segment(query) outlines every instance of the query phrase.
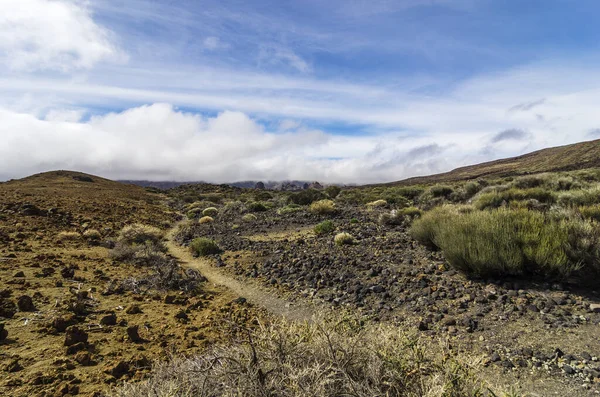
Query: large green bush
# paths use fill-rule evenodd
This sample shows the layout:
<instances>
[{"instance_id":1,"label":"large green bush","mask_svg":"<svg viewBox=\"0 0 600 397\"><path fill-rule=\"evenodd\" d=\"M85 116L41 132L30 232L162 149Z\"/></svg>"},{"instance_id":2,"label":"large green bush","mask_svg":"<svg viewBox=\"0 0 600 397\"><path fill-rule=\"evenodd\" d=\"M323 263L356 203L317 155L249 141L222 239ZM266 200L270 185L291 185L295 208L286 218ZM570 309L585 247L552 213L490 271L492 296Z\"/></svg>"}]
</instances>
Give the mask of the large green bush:
<instances>
[{"instance_id":1,"label":"large green bush","mask_svg":"<svg viewBox=\"0 0 600 397\"><path fill-rule=\"evenodd\" d=\"M413 237L424 244L439 247L447 260L453 267L477 276L535 274L543 276L567 276L582 268L595 272L600 271L600 235L597 224L575 217L564 218L544 213L522 209L516 210L502 208L489 211L461 211L458 207L444 206L432 210L414 222L411 231Z\"/></svg>"},{"instance_id":2,"label":"large green bush","mask_svg":"<svg viewBox=\"0 0 600 397\"><path fill-rule=\"evenodd\" d=\"M320 223L315 226L314 229L315 234L320 235L330 233L334 230L335 230L335 226L331 220L327 220L325 221Z\"/></svg>"},{"instance_id":3,"label":"large green bush","mask_svg":"<svg viewBox=\"0 0 600 397\"><path fill-rule=\"evenodd\" d=\"M532 199L534 199L542 203L552 204L555 200L555 194L551 191L542 188L520 189L512 188L507 190L499 191L482 192L475 200L475 205L478 209L493 208L497 208L506 203L508 204L514 201L522 201Z\"/></svg>"}]
</instances>

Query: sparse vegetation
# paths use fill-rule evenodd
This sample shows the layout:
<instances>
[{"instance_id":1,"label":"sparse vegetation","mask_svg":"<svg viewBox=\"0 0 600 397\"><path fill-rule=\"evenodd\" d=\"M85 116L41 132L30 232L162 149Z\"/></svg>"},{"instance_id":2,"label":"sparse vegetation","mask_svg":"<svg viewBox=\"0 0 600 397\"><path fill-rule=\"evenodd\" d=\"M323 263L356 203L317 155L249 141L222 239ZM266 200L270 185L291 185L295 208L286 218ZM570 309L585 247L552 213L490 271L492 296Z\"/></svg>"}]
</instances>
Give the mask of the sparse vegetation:
<instances>
[{"instance_id":1,"label":"sparse vegetation","mask_svg":"<svg viewBox=\"0 0 600 397\"><path fill-rule=\"evenodd\" d=\"M380 200L373 201L366 204L367 208L372 209L386 207L388 206L388 202L386 200L378 199Z\"/></svg>"},{"instance_id":2,"label":"sparse vegetation","mask_svg":"<svg viewBox=\"0 0 600 397\"><path fill-rule=\"evenodd\" d=\"M326 220L316 225L313 230L314 230L315 234L320 235L321 235L333 232L335 230L335 226L333 222L330 220Z\"/></svg>"},{"instance_id":3,"label":"sparse vegetation","mask_svg":"<svg viewBox=\"0 0 600 397\"><path fill-rule=\"evenodd\" d=\"M330 185L325 189L325 193L330 197L328 198L334 199L340 194L341 190L342 189L338 186L334 185Z\"/></svg>"},{"instance_id":4,"label":"sparse vegetation","mask_svg":"<svg viewBox=\"0 0 600 397\"><path fill-rule=\"evenodd\" d=\"M78 240L81 238L81 234L77 232L71 231L62 231L57 234L56 238L58 242L74 241Z\"/></svg>"},{"instance_id":5,"label":"sparse vegetation","mask_svg":"<svg viewBox=\"0 0 600 397\"><path fill-rule=\"evenodd\" d=\"M334 243L339 246L344 245L351 245L356 243L356 239L350 234L346 232L342 232L337 234L334 238Z\"/></svg>"},{"instance_id":6,"label":"sparse vegetation","mask_svg":"<svg viewBox=\"0 0 600 397\"><path fill-rule=\"evenodd\" d=\"M217 244L213 240L206 238L196 238L190 242L190 249L194 256L206 256L220 253L222 251Z\"/></svg>"},{"instance_id":7,"label":"sparse vegetation","mask_svg":"<svg viewBox=\"0 0 600 397\"><path fill-rule=\"evenodd\" d=\"M475 377L479 365L476 360L458 357L442 344L427 345L414 336L405 334L390 326L378 325L362 328L356 322L320 323L312 324L290 323L281 321L260 327L248 336L245 342L216 346L200 356L177 359L171 362L157 365L149 379L138 384L128 384L117 390L117 397L173 396L184 397L207 395L214 396L338 396L345 395L359 397L384 396L396 397L439 396L483 396L483 383Z\"/></svg>"},{"instance_id":8,"label":"sparse vegetation","mask_svg":"<svg viewBox=\"0 0 600 397\"><path fill-rule=\"evenodd\" d=\"M295 213L301 211L302 211L302 206L295 204L289 204L277 210L277 214L282 215Z\"/></svg>"},{"instance_id":9,"label":"sparse vegetation","mask_svg":"<svg viewBox=\"0 0 600 397\"><path fill-rule=\"evenodd\" d=\"M336 205L332 200L326 199L325 200L321 200L314 202L310 204L309 211L314 214L323 215L327 215L332 214L336 212Z\"/></svg>"}]
</instances>

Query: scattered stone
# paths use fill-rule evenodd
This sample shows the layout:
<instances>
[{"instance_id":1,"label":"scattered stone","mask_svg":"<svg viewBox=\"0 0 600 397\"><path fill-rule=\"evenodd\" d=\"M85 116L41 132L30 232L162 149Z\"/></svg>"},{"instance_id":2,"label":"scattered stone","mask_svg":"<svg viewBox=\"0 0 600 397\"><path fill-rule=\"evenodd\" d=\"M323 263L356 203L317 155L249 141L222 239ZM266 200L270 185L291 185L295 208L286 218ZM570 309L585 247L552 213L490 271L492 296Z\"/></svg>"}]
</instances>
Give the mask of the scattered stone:
<instances>
[{"instance_id":1,"label":"scattered stone","mask_svg":"<svg viewBox=\"0 0 600 397\"><path fill-rule=\"evenodd\" d=\"M12 373L20 371L23 369L23 366L20 364L18 359L16 358L14 359L12 359L9 363L5 365L4 370L7 372Z\"/></svg>"},{"instance_id":2,"label":"scattered stone","mask_svg":"<svg viewBox=\"0 0 600 397\"><path fill-rule=\"evenodd\" d=\"M75 357L75 361L84 366L90 366L92 362L90 353L88 352L80 351Z\"/></svg>"},{"instance_id":3,"label":"scattered stone","mask_svg":"<svg viewBox=\"0 0 600 397\"><path fill-rule=\"evenodd\" d=\"M562 369L566 374L571 375L575 373L575 370L569 365L564 365Z\"/></svg>"},{"instance_id":4,"label":"scattered stone","mask_svg":"<svg viewBox=\"0 0 600 397\"><path fill-rule=\"evenodd\" d=\"M87 349L87 347L86 343L80 342L79 342L67 347L66 352L67 355L72 355L85 350Z\"/></svg>"},{"instance_id":5,"label":"scattered stone","mask_svg":"<svg viewBox=\"0 0 600 397\"><path fill-rule=\"evenodd\" d=\"M118 379L129 373L130 368L129 364L125 361L121 360L114 364L108 366L104 373L106 373L114 377L114 378Z\"/></svg>"},{"instance_id":6,"label":"scattered stone","mask_svg":"<svg viewBox=\"0 0 600 397\"><path fill-rule=\"evenodd\" d=\"M125 312L127 314L133 315L143 313L141 309L138 305L132 305L127 308Z\"/></svg>"},{"instance_id":7,"label":"scattered stone","mask_svg":"<svg viewBox=\"0 0 600 397\"><path fill-rule=\"evenodd\" d=\"M429 328L427 324L424 321L420 321L418 325L418 330L421 331L427 331Z\"/></svg>"},{"instance_id":8,"label":"scattered stone","mask_svg":"<svg viewBox=\"0 0 600 397\"><path fill-rule=\"evenodd\" d=\"M0 323L0 341L2 341L6 339L8 335L8 331L5 329L5 325L2 323Z\"/></svg>"},{"instance_id":9,"label":"scattered stone","mask_svg":"<svg viewBox=\"0 0 600 397\"><path fill-rule=\"evenodd\" d=\"M21 278L25 277L25 275L23 271L19 271L17 272L12 276L16 278Z\"/></svg>"},{"instance_id":10,"label":"scattered stone","mask_svg":"<svg viewBox=\"0 0 600 397\"><path fill-rule=\"evenodd\" d=\"M189 317L184 310L180 310L175 314L175 318L180 319L178 320L188 321L189 319Z\"/></svg>"},{"instance_id":11,"label":"scattered stone","mask_svg":"<svg viewBox=\"0 0 600 397\"><path fill-rule=\"evenodd\" d=\"M115 313L110 313L110 314L103 316L100 320L100 324L102 325L109 326L113 326L117 324L117 317Z\"/></svg>"},{"instance_id":12,"label":"scattered stone","mask_svg":"<svg viewBox=\"0 0 600 397\"><path fill-rule=\"evenodd\" d=\"M590 311L594 313L600 313L600 304L590 304Z\"/></svg>"},{"instance_id":13,"label":"scattered stone","mask_svg":"<svg viewBox=\"0 0 600 397\"><path fill-rule=\"evenodd\" d=\"M65 337L64 346L71 346L77 343L87 343L88 339L88 334L82 329L76 326L71 326L66 329L66 333Z\"/></svg>"},{"instance_id":14,"label":"scattered stone","mask_svg":"<svg viewBox=\"0 0 600 397\"><path fill-rule=\"evenodd\" d=\"M36 310L35 306L31 297L27 295L21 295L17 300L17 306L20 312L32 312Z\"/></svg>"},{"instance_id":15,"label":"scattered stone","mask_svg":"<svg viewBox=\"0 0 600 397\"><path fill-rule=\"evenodd\" d=\"M494 351L490 357L490 362L499 362L501 359L500 355L496 352L495 353Z\"/></svg>"},{"instance_id":16,"label":"scattered stone","mask_svg":"<svg viewBox=\"0 0 600 397\"><path fill-rule=\"evenodd\" d=\"M69 326L74 325L78 322L77 321L73 315L68 315L70 316L62 317L58 317L53 320L51 326L55 331L60 333L65 331Z\"/></svg>"},{"instance_id":17,"label":"scattered stone","mask_svg":"<svg viewBox=\"0 0 600 397\"><path fill-rule=\"evenodd\" d=\"M140 336L139 333L139 326L137 325L132 325L134 326L129 326L127 329L127 333L129 340L135 343L140 343L144 341Z\"/></svg>"}]
</instances>

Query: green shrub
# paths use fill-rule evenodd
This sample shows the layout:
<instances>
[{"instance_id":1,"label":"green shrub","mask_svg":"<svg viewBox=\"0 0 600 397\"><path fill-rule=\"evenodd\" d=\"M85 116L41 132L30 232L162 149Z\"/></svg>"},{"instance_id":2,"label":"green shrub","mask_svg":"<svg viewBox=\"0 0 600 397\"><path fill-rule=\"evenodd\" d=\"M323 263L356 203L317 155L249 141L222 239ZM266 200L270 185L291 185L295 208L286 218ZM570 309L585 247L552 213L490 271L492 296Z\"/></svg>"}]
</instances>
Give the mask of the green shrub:
<instances>
[{"instance_id":1,"label":"green shrub","mask_svg":"<svg viewBox=\"0 0 600 397\"><path fill-rule=\"evenodd\" d=\"M218 213L218 212L217 208L213 207L208 207L202 211L202 215L204 216L213 217L217 215Z\"/></svg>"},{"instance_id":2,"label":"green shrub","mask_svg":"<svg viewBox=\"0 0 600 397\"><path fill-rule=\"evenodd\" d=\"M334 185L330 185L325 189L325 193L332 199L336 198L340 193L341 192L341 188L338 186Z\"/></svg>"},{"instance_id":3,"label":"green shrub","mask_svg":"<svg viewBox=\"0 0 600 397\"><path fill-rule=\"evenodd\" d=\"M336 212L336 208L335 204L332 200L327 199L314 202L310 205L309 210L312 213L321 215L332 214Z\"/></svg>"},{"instance_id":4,"label":"green shrub","mask_svg":"<svg viewBox=\"0 0 600 397\"><path fill-rule=\"evenodd\" d=\"M553 192L540 188L524 189L518 189L512 188L507 190L501 191L482 192L476 199L474 204L478 209L493 208L497 208L505 203L509 205L511 201L521 201L530 199L534 199L542 203L550 204L555 201L555 195Z\"/></svg>"},{"instance_id":5,"label":"green shrub","mask_svg":"<svg viewBox=\"0 0 600 397\"><path fill-rule=\"evenodd\" d=\"M318 235L320 235L330 233L335 229L335 226L331 220L327 220L318 224L314 227L314 232Z\"/></svg>"},{"instance_id":6,"label":"green shrub","mask_svg":"<svg viewBox=\"0 0 600 397\"><path fill-rule=\"evenodd\" d=\"M267 201L272 199L273 197L274 196L270 193L266 191L259 191L254 194L254 197L255 201Z\"/></svg>"},{"instance_id":7,"label":"green shrub","mask_svg":"<svg viewBox=\"0 0 600 397\"><path fill-rule=\"evenodd\" d=\"M258 219L256 215L252 214L247 214L243 216L242 219L245 222L253 222L257 220Z\"/></svg>"},{"instance_id":8,"label":"green shrub","mask_svg":"<svg viewBox=\"0 0 600 397\"><path fill-rule=\"evenodd\" d=\"M326 199L325 194L317 190L313 189L308 189L295 193L291 194L289 197L289 202L294 204L303 205L309 205L314 202L319 200Z\"/></svg>"},{"instance_id":9,"label":"green shrub","mask_svg":"<svg viewBox=\"0 0 600 397\"><path fill-rule=\"evenodd\" d=\"M344 245L351 245L356 243L356 241L354 237L350 234L346 232L342 232L337 234L334 238L334 243L339 246Z\"/></svg>"},{"instance_id":10,"label":"green shrub","mask_svg":"<svg viewBox=\"0 0 600 397\"><path fill-rule=\"evenodd\" d=\"M467 199L472 197L480 191L482 187L479 182L471 181L467 182L464 186L465 198L468 198Z\"/></svg>"},{"instance_id":11,"label":"green shrub","mask_svg":"<svg viewBox=\"0 0 600 397\"><path fill-rule=\"evenodd\" d=\"M428 190L432 197L436 198L443 197L448 197L454 191L452 187L444 185L434 185L429 188L429 190Z\"/></svg>"},{"instance_id":12,"label":"green shrub","mask_svg":"<svg viewBox=\"0 0 600 397\"><path fill-rule=\"evenodd\" d=\"M558 195L558 203L564 206L587 206L595 204L600 204L600 186L596 186L590 189L580 190L575 190L560 192Z\"/></svg>"},{"instance_id":13,"label":"green shrub","mask_svg":"<svg viewBox=\"0 0 600 397\"><path fill-rule=\"evenodd\" d=\"M247 209L251 212L264 212L268 210L267 206L263 203L261 202L252 202L247 204Z\"/></svg>"},{"instance_id":14,"label":"green shrub","mask_svg":"<svg viewBox=\"0 0 600 397\"><path fill-rule=\"evenodd\" d=\"M359 222L360 221L356 218L352 218L350 221L351 224L358 224Z\"/></svg>"},{"instance_id":15,"label":"green shrub","mask_svg":"<svg viewBox=\"0 0 600 397\"><path fill-rule=\"evenodd\" d=\"M525 176L519 177L513 180L511 184L514 187L520 189L528 189L545 186L553 177L549 174L539 174L537 175Z\"/></svg>"},{"instance_id":16,"label":"green shrub","mask_svg":"<svg viewBox=\"0 0 600 397\"><path fill-rule=\"evenodd\" d=\"M302 206L295 204L290 204L286 206L278 209L277 212L280 215L288 214L297 212L302 211Z\"/></svg>"},{"instance_id":17,"label":"green shrub","mask_svg":"<svg viewBox=\"0 0 600 397\"><path fill-rule=\"evenodd\" d=\"M221 250L217 244L213 240L206 238L196 238L191 241L189 246L191 251L194 256L205 256L210 255L217 254L221 252Z\"/></svg>"},{"instance_id":18,"label":"green shrub","mask_svg":"<svg viewBox=\"0 0 600 397\"><path fill-rule=\"evenodd\" d=\"M189 219L194 219L199 216L199 215L202 211L200 210L202 209L197 208L187 211L186 216Z\"/></svg>"},{"instance_id":19,"label":"green shrub","mask_svg":"<svg viewBox=\"0 0 600 397\"><path fill-rule=\"evenodd\" d=\"M460 213L457 208L445 206L426 213L422 218L414 222L411 231L412 236L419 241L428 245L435 245L441 249L446 259L453 267L477 276L537 274L546 277L555 275L566 277L583 266L595 272L599 271L598 261L600 257L600 237L597 229L590 222L579 219L558 219L552 215L523 209L515 210L501 208L490 211L473 211Z\"/></svg>"},{"instance_id":20,"label":"green shrub","mask_svg":"<svg viewBox=\"0 0 600 397\"><path fill-rule=\"evenodd\" d=\"M398 225L402 224L406 221L410 222L413 219L422 215L422 211L415 207L408 207L398 210L394 210L380 214L378 219L379 223L383 224L392 225Z\"/></svg>"}]
</instances>

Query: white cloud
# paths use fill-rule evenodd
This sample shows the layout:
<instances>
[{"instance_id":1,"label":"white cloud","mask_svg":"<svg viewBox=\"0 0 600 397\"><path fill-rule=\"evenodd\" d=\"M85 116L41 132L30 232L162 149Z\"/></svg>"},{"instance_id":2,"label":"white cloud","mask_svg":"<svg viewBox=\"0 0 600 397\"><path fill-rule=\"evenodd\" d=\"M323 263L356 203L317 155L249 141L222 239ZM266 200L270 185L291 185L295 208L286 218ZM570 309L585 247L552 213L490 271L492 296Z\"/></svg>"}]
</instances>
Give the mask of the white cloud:
<instances>
[{"instance_id":1,"label":"white cloud","mask_svg":"<svg viewBox=\"0 0 600 397\"><path fill-rule=\"evenodd\" d=\"M112 41L110 32L94 22L90 13L83 1L49 0L1 0L0 5L0 61L15 71L50 70L67 71L77 69L87 69L105 59L122 59L123 55Z\"/></svg>"}]
</instances>

